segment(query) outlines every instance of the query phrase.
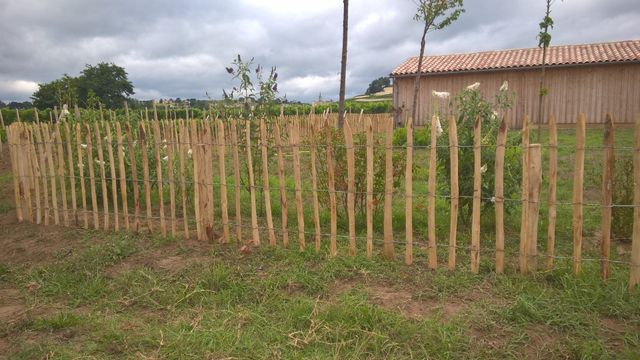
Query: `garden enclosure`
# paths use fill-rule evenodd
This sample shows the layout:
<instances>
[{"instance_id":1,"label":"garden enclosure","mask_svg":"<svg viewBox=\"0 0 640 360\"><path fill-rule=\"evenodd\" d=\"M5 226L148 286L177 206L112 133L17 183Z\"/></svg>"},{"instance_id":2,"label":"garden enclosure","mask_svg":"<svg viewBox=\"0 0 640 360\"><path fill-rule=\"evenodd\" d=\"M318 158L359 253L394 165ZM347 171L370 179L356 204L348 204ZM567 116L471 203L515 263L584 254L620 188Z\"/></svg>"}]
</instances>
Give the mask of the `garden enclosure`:
<instances>
[{"instance_id":1,"label":"garden enclosure","mask_svg":"<svg viewBox=\"0 0 640 360\"><path fill-rule=\"evenodd\" d=\"M152 120L133 121L119 117L108 121L85 121L72 116L57 123L15 123L6 128L14 179L17 216L20 221L109 230L158 231L165 236L194 236L201 240L257 246L264 243L304 249L309 245L332 256L362 252L371 258L377 251L390 260L403 251L405 264L424 261L433 270L444 264L452 271L464 262L475 274L483 269L531 271L550 270L560 262L566 262L579 274L584 264L597 262L604 279L612 275L611 269L628 270L631 288L640 282L640 119L635 123L635 133L624 131L614 140L613 120L608 117L603 130L587 131L581 114L570 136L557 129L553 118L549 118L548 139L541 144L530 143L527 120L522 131L509 133L506 120L476 118L469 142L459 142L456 118L447 119L445 135L436 115L426 129L414 129L410 120L404 130L394 130L390 115L348 115L344 130L335 129L335 118L324 115L294 116L255 120L217 119L159 119L154 111ZM614 205L616 151L633 157L632 166L623 170L631 173L632 202ZM616 208L631 211L632 232L624 239L612 236L612 213ZM481 124L497 120L495 139L488 143ZM630 249L611 252L611 248L621 241L631 241ZM487 177L487 158L493 166ZM446 157L446 167L438 162Z\"/></svg>"}]
</instances>

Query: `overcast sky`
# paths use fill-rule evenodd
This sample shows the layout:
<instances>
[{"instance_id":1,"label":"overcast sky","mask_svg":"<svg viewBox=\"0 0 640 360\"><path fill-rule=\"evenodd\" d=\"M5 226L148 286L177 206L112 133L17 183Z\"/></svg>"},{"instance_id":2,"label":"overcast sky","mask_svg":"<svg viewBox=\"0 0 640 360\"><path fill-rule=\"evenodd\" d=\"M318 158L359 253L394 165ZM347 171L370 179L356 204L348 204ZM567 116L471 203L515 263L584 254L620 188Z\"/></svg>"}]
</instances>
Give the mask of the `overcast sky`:
<instances>
[{"instance_id":1,"label":"overcast sky","mask_svg":"<svg viewBox=\"0 0 640 360\"><path fill-rule=\"evenodd\" d=\"M65 73L75 76L87 65L107 61L124 67L134 85L136 98L205 98L205 92L219 99L223 90L233 86L225 69L238 53L266 67L278 66L280 94L292 100L312 101L321 92L324 98L336 99L338 94L341 45L342 0L183 0L0 0L0 100L27 100L39 83L53 80ZM414 0L352 0L350 6L350 23L347 84L347 96L362 94L373 79L389 74L393 68L410 56L418 55L421 26L412 19L415 9ZM544 0L465 0L466 11L453 26L428 35L426 54L440 54L527 47L535 47L538 24L544 13ZM557 0L552 15L555 21L552 44L570 44L640 39L640 3L636 0Z\"/></svg>"}]
</instances>

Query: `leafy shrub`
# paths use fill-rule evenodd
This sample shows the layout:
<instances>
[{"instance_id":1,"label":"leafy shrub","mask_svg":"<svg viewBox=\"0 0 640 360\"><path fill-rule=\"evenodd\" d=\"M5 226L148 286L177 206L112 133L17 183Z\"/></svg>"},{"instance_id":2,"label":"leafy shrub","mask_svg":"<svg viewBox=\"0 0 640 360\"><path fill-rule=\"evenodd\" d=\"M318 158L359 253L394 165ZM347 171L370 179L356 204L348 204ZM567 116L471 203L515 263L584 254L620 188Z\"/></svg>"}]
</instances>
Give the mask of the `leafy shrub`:
<instances>
[{"instance_id":1,"label":"leafy shrub","mask_svg":"<svg viewBox=\"0 0 640 360\"><path fill-rule=\"evenodd\" d=\"M625 155L617 160L614 175L612 200L614 205L626 205L633 204L634 196L634 176L633 171L628 171L633 168L633 156L629 155ZM630 207L612 207L612 234L614 238L618 238L622 241L629 242L632 235L633 227L633 218L634 208Z\"/></svg>"}]
</instances>

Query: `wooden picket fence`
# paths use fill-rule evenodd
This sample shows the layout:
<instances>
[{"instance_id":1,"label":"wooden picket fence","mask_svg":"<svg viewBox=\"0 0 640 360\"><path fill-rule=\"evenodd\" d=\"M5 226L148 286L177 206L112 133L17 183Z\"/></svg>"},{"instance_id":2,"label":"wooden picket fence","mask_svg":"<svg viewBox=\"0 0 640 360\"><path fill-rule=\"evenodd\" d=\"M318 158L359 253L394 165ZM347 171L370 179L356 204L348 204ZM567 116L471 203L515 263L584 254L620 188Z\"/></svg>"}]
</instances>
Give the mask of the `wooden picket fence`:
<instances>
[{"instance_id":1,"label":"wooden picket fence","mask_svg":"<svg viewBox=\"0 0 640 360\"><path fill-rule=\"evenodd\" d=\"M393 217L393 121L388 115L374 116L350 115L342 132L344 143L336 144L331 140L336 130L334 120L326 116L283 117L269 121L211 120L158 120L156 114L152 119L138 122L118 121L39 123L14 123L7 128L14 182L17 216L20 221L109 230L158 231L163 235L192 237L203 240L259 245L265 240L271 245L289 246L288 194L294 192L295 224L298 246L303 251L310 240L317 251L322 249L324 239L328 238L328 250L332 257L339 254L338 237L348 239L348 254L354 256L363 247L367 256L372 257L374 250L374 139L383 139L385 177L383 195L382 254L391 260L400 246L394 240ZM519 272L537 271L539 257L546 259L545 270L553 269L555 256L557 163L557 128L552 117L549 122L549 141L547 254L539 256L538 234L542 177L542 145L529 143L529 128L526 119L522 133L523 165L520 238L517 262ZM582 261L585 118L581 114L577 120L573 196L573 270L580 274ZM495 272L505 272L505 216L504 177L507 124L503 119L499 129L495 151L495 251ZM611 221L613 169L613 121L608 117L605 126L603 171L601 273L606 280L610 273ZM473 174L473 195L469 254L471 271L478 274L480 267L482 178L481 157L481 119L474 123ZM447 268L453 270L457 267L459 190L458 155L459 150L456 122L453 117L448 120L450 168L450 220L447 250ZM427 266L432 269L439 267L436 227L437 128L435 115L430 128L427 217ZM412 121L406 123L406 165L404 193L405 215L404 262L414 263L413 193L414 167L414 132ZM635 125L634 163L634 221L630 270L630 287L636 286L640 279L640 118ZM366 237L357 237L355 202L356 164L354 134L365 137L366 157ZM335 189L337 182L346 182L346 208L348 235L338 234L338 213L336 196L345 193ZM336 179L335 149L343 145L346 152L346 179ZM328 194L329 232L325 233L321 222L319 193ZM301 156L303 152L310 162L310 183L303 186ZM279 193L280 221L274 221L271 192ZM319 188L318 173L326 171L326 188ZM312 224L305 223L306 206L313 210ZM276 173L278 188L271 190L269 178ZM250 208L250 220L242 219L245 206ZM292 174L294 187L290 190L286 184ZM268 166L274 157L277 167ZM285 158L293 166L285 167Z\"/></svg>"}]
</instances>

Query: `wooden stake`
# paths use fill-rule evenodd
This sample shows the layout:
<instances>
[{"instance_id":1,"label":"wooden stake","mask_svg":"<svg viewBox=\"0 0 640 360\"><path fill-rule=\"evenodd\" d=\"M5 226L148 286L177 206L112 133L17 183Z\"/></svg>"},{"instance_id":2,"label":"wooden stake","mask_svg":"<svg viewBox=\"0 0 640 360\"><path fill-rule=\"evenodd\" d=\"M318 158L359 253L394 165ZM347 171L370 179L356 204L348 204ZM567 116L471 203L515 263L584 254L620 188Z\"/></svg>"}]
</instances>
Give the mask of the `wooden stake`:
<instances>
[{"instance_id":1,"label":"wooden stake","mask_svg":"<svg viewBox=\"0 0 640 360\"><path fill-rule=\"evenodd\" d=\"M505 232L504 225L504 164L506 140L508 128L506 119L503 118L500 125L497 138L495 168L495 178L494 187L495 193L494 197L495 201L496 231L496 273L504 273L504 260L505 256L504 251Z\"/></svg>"},{"instance_id":2,"label":"wooden stake","mask_svg":"<svg viewBox=\"0 0 640 360\"><path fill-rule=\"evenodd\" d=\"M274 130L274 136L277 150L278 172L280 196L281 208L281 221L283 240L283 246L286 248L289 242L288 237L288 215L286 190L284 158L284 149L282 145L280 123L276 120Z\"/></svg>"},{"instance_id":3,"label":"wooden stake","mask_svg":"<svg viewBox=\"0 0 640 360\"><path fill-rule=\"evenodd\" d=\"M127 135L127 140L129 152L131 172L133 192L134 198L134 229L136 232L140 231L140 221L141 217L139 193L139 185L137 169L137 163L135 146L136 146L132 137L132 131L129 122L125 123L125 128ZM146 153L146 147L140 153ZM127 104L125 101L125 105Z\"/></svg>"},{"instance_id":4,"label":"wooden stake","mask_svg":"<svg viewBox=\"0 0 640 360\"><path fill-rule=\"evenodd\" d=\"M433 270L437 268L437 246L435 217L436 205L436 179L437 157L436 151L437 149L437 131L439 119L436 115L432 115L430 134L431 132L431 142L429 152L428 193L429 191L428 202L428 267Z\"/></svg>"},{"instance_id":5,"label":"wooden stake","mask_svg":"<svg viewBox=\"0 0 640 360\"><path fill-rule=\"evenodd\" d=\"M314 121L311 125L311 145L310 152L311 172L312 184L313 206L314 217L315 233L315 248L318 253L321 248L321 237L320 212L318 196L317 170L316 166L317 150L317 131L316 124Z\"/></svg>"},{"instance_id":6,"label":"wooden stake","mask_svg":"<svg viewBox=\"0 0 640 360\"><path fill-rule=\"evenodd\" d=\"M297 216L298 234L299 246L301 251L305 249L305 229L303 208L302 201L301 175L300 166L300 159L299 144L300 140L299 129L299 124L292 122L289 123L290 137L290 141L292 148L292 152L294 176L295 197Z\"/></svg>"},{"instance_id":7,"label":"wooden stake","mask_svg":"<svg viewBox=\"0 0 640 360\"><path fill-rule=\"evenodd\" d=\"M577 124L576 131L576 141L575 168L573 186L573 218L572 222L573 228L573 234L574 252L573 256L574 266L574 272L578 275L581 271L582 249L582 241L583 237L582 233L583 223L583 183L584 179L585 131L585 118L584 114L580 113Z\"/></svg>"},{"instance_id":8,"label":"wooden stake","mask_svg":"<svg viewBox=\"0 0 640 360\"><path fill-rule=\"evenodd\" d=\"M30 167L32 176L30 180L35 192L35 199L36 211L35 220L36 224L40 224L42 219L41 197L40 190L40 177L41 177L38 158L37 153L35 147L35 140L34 138L35 126L31 126L29 129L28 149L30 161Z\"/></svg>"},{"instance_id":9,"label":"wooden stake","mask_svg":"<svg viewBox=\"0 0 640 360\"><path fill-rule=\"evenodd\" d=\"M182 203L183 229L185 239L189 239L188 207L187 206L186 177L185 166L185 153L192 152L189 142L188 137L188 131L185 126L182 120L180 122L180 131L179 138L180 136L179 157L180 180Z\"/></svg>"},{"instance_id":10,"label":"wooden stake","mask_svg":"<svg viewBox=\"0 0 640 360\"><path fill-rule=\"evenodd\" d=\"M113 150L113 140L112 135L111 128L110 124L106 124L105 128L106 132L107 144L107 150L109 161L110 168L111 186L111 191L114 213L114 228L117 232L120 228L119 217L118 192L115 160Z\"/></svg>"},{"instance_id":11,"label":"wooden stake","mask_svg":"<svg viewBox=\"0 0 640 360\"><path fill-rule=\"evenodd\" d=\"M556 208L557 180L557 159L558 155L557 142L557 131L556 120L554 116L550 116L548 127L549 133L549 179L548 202L548 220L547 243L547 251L546 268L548 272L553 269L556 232L556 226L557 212Z\"/></svg>"},{"instance_id":12,"label":"wooden stake","mask_svg":"<svg viewBox=\"0 0 640 360\"><path fill-rule=\"evenodd\" d=\"M254 245L256 246L260 245L260 234L258 226L257 213L256 202L255 183L253 169L252 157L251 148L250 121L246 120L245 125L246 147L247 153L247 164L249 176L250 193L251 203L252 236Z\"/></svg>"},{"instance_id":13,"label":"wooden stake","mask_svg":"<svg viewBox=\"0 0 640 360\"><path fill-rule=\"evenodd\" d=\"M116 128L117 152L119 168L120 184L120 193L122 206L124 217L124 225L126 230L130 230L130 225L128 209L127 189L126 180L126 176L124 158L124 140L120 123L116 122L115 124Z\"/></svg>"},{"instance_id":14,"label":"wooden stake","mask_svg":"<svg viewBox=\"0 0 640 360\"><path fill-rule=\"evenodd\" d=\"M80 183L81 193L82 213L83 217L83 228L88 229L88 213L87 208L86 189L84 173L84 160L82 139L81 132L81 128L79 122L76 125L76 137L77 159L79 170ZM83 145L88 148L86 144Z\"/></svg>"},{"instance_id":15,"label":"wooden stake","mask_svg":"<svg viewBox=\"0 0 640 360\"><path fill-rule=\"evenodd\" d=\"M100 226L99 219L96 189L95 178L95 173L93 163L94 163L93 154L93 148L91 132L89 125L85 124L86 141L87 149L87 165L89 169L90 188L91 192L92 210L94 229L98 230Z\"/></svg>"},{"instance_id":16,"label":"wooden stake","mask_svg":"<svg viewBox=\"0 0 640 360\"><path fill-rule=\"evenodd\" d=\"M373 183L374 171L373 167L374 163L373 132L372 121L370 117L367 117L366 128L366 189L366 210L367 238L366 251L368 259L372 257L373 247Z\"/></svg>"},{"instance_id":17,"label":"wooden stake","mask_svg":"<svg viewBox=\"0 0 640 360\"><path fill-rule=\"evenodd\" d=\"M222 217L223 233L222 243L228 243L230 238L228 207L227 187L226 168L225 170L226 162L225 155L226 151L225 136L225 130L224 125L220 119L216 121L218 131L217 132L218 146L219 144L218 153L219 161L220 183L221 213ZM266 168L266 162L262 165ZM271 213L269 205L269 217ZM275 234L273 240L275 245Z\"/></svg>"},{"instance_id":18,"label":"wooden stake","mask_svg":"<svg viewBox=\"0 0 640 360\"><path fill-rule=\"evenodd\" d=\"M103 152L102 139L100 132L100 128L97 122L94 125L94 130L96 139L96 143L101 180L102 197L104 214L104 229L107 230L109 229L109 207L107 187L106 178L106 174L104 156Z\"/></svg>"},{"instance_id":19,"label":"wooden stake","mask_svg":"<svg viewBox=\"0 0 640 360\"><path fill-rule=\"evenodd\" d=\"M519 247L519 265L521 273L525 273L528 271L527 260L528 255L527 254L528 249L527 236L528 221L527 212L528 208L527 204L528 200L528 170L529 166L528 162L529 134L529 121L526 115L523 121L522 138L523 159L522 164L522 176L521 205L522 212L521 217L520 242Z\"/></svg>"},{"instance_id":20,"label":"wooden stake","mask_svg":"<svg viewBox=\"0 0 640 360\"><path fill-rule=\"evenodd\" d=\"M347 208L349 232L349 256L356 256L356 240L355 217L355 152L353 138L353 133L349 120L345 119L343 128L345 140L347 164L347 173L348 177L347 182L348 189L347 198Z\"/></svg>"},{"instance_id":21,"label":"wooden stake","mask_svg":"<svg viewBox=\"0 0 640 360\"><path fill-rule=\"evenodd\" d=\"M269 245L276 246L276 240L272 215L271 202L271 194L269 182L268 163L269 163L267 149L267 133L264 119L260 118L260 123L261 157L262 165L263 185L265 212L267 223L269 241Z\"/></svg>"},{"instance_id":22,"label":"wooden stake","mask_svg":"<svg viewBox=\"0 0 640 360\"><path fill-rule=\"evenodd\" d=\"M537 235L539 212L540 189L542 180L541 157L541 144L531 144L529 148L528 163L529 163L528 174L529 178L528 183L529 188L527 205L528 207L527 214L528 218L527 241L528 248L527 253L528 257L527 264L529 271L537 271Z\"/></svg>"},{"instance_id":23,"label":"wooden stake","mask_svg":"<svg viewBox=\"0 0 640 360\"><path fill-rule=\"evenodd\" d=\"M56 142L57 153L58 171L59 182L61 191L62 204L63 208L63 215L64 225L68 227L70 225L69 220L69 215L67 197L65 175L65 167L64 152L62 142L61 130L59 122L57 123L55 129L55 135L52 140Z\"/></svg>"},{"instance_id":24,"label":"wooden stake","mask_svg":"<svg viewBox=\"0 0 640 360\"><path fill-rule=\"evenodd\" d=\"M393 241L392 216L393 184L393 119L388 118L385 134L385 178L384 213L384 255L387 259L391 259L395 258L395 253Z\"/></svg>"},{"instance_id":25,"label":"wooden stake","mask_svg":"<svg viewBox=\"0 0 640 360\"><path fill-rule=\"evenodd\" d=\"M76 179L74 165L74 158L72 148L72 134L70 130L69 124L66 120L64 124L65 130L66 145L67 155L68 171L70 180L70 186L72 205L72 211L75 225L78 225L77 203L76 192Z\"/></svg>"},{"instance_id":26,"label":"wooden stake","mask_svg":"<svg viewBox=\"0 0 640 360\"><path fill-rule=\"evenodd\" d=\"M458 149L457 126L456 120L454 116L450 116L449 121L449 139L450 161L450 176L451 180L450 189L451 194L450 217L450 229L449 244L448 269L451 271L455 270L456 264L457 231L457 223L459 203L459 194L458 161Z\"/></svg>"},{"instance_id":27,"label":"wooden stake","mask_svg":"<svg viewBox=\"0 0 640 360\"><path fill-rule=\"evenodd\" d=\"M39 164L42 186L44 196L43 197L43 216L45 225L49 225L49 215L50 211L49 202L49 191L48 186L49 182L47 176L47 164L45 152L46 150L46 146L43 140L43 136L41 135L44 130L42 125L39 125L34 129L36 141L38 145ZM19 189L16 187L14 188L17 190ZM15 171L14 174L18 174ZM16 208L18 209L17 203Z\"/></svg>"},{"instance_id":28,"label":"wooden stake","mask_svg":"<svg viewBox=\"0 0 640 360\"><path fill-rule=\"evenodd\" d=\"M413 262L413 151L414 151L413 147L414 143L413 138L413 119L409 117L406 123L406 133L407 137L406 142L406 153L405 186L405 228L406 238L405 259L405 263L410 266Z\"/></svg>"},{"instance_id":29,"label":"wooden stake","mask_svg":"<svg viewBox=\"0 0 640 360\"><path fill-rule=\"evenodd\" d=\"M614 132L613 121L611 115L607 113L604 132L603 177L602 185L603 187L602 212L602 230L601 253L601 274L604 280L608 279L610 270L610 259L612 208L612 198L614 171L615 156L614 149Z\"/></svg>"},{"instance_id":30,"label":"wooden stake","mask_svg":"<svg viewBox=\"0 0 640 360\"><path fill-rule=\"evenodd\" d=\"M167 233L164 206L163 173L162 168L162 162L164 161L161 156L160 145L162 141L159 127L159 123L157 119L157 109L156 111L155 100L153 103L153 114L154 118L153 127L153 141L155 154L156 170L158 189L158 194L160 225L160 229L163 236L166 236Z\"/></svg>"},{"instance_id":31,"label":"wooden stake","mask_svg":"<svg viewBox=\"0 0 640 360\"><path fill-rule=\"evenodd\" d=\"M330 204L330 256L337 256L337 209L335 187L335 176L333 152L332 130L326 118L325 120L324 126L325 128L326 152L327 172L327 179Z\"/></svg>"},{"instance_id":32,"label":"wooden stake","mask_svg":"<svg viewBox=\"0 0 640 360\"><path fill-rule=\"evenodd\" d=\"M239 155L237 129L237 121L233 119L231 123L232 127L231 132L231 137L233 148L234 176L234 180L235 212L235 221L236 239L238 243L242 243L241 207L240 184L240 168ZM276 139L279 139L279 135L277 135Z\"/></svg>"},{"instance_id":33,"label":"wooden stake","mask_svg":"<svg viewBox=\"0 0 640 360\"><path fill-rule=\"evenodd\" d=\"M59 226L59 216L57 194L57 190L55 176L55 169L53 156L52 143L53 139L51 138L48 125L45 124L43 129L44 135L45 148L45 152L48 162L49 174L52 196L52 201L54 216L54 223Z\"/></svg>"},{"instance_id":34,"label":"wooden stake","mask_svg":"<svg viewBox=\"0 0 640 360\"><path fill-rule=\"evenodd\" d=\"M145 196L146 210L146 215L148 231L151 232L153 231L152 209L150 191L150 184L149 163L148 156L147 137L144 122L140 122L139 129L138 139L140 144L142 160L143 172L143 180Z\"/></svg>"},{"instance_id":35,"label":"wooden stake","mask_svg":"<svg viewBox=\"0 0 640 360\"><path fill-rule=\"evenodd\" d=\"M171 232L171 236L174 237L176 236L176 212L175 189L174 160L174 143L177 141L174 137L173 132L168 123L167 120L164 120L163 125L163 131L165 138L167 142L166 146L167 160L166 159L169 187L170 202Z\"/></svg>"},{"instance_id":36,"label":"wooden stake","mask_svg":"<svg viewBox=\"0 0 640 360\"><path fill-rule=\"evenodd\" d=\"M482 119L479 115L475 120L474 129L474 143L473 147L474 157L474 183L472 215L471 262L471 269L472 273L477 274L479 271L480 257L480 216L482 175L481 152L481 127Z\"/></svg>"}]
</instances>

